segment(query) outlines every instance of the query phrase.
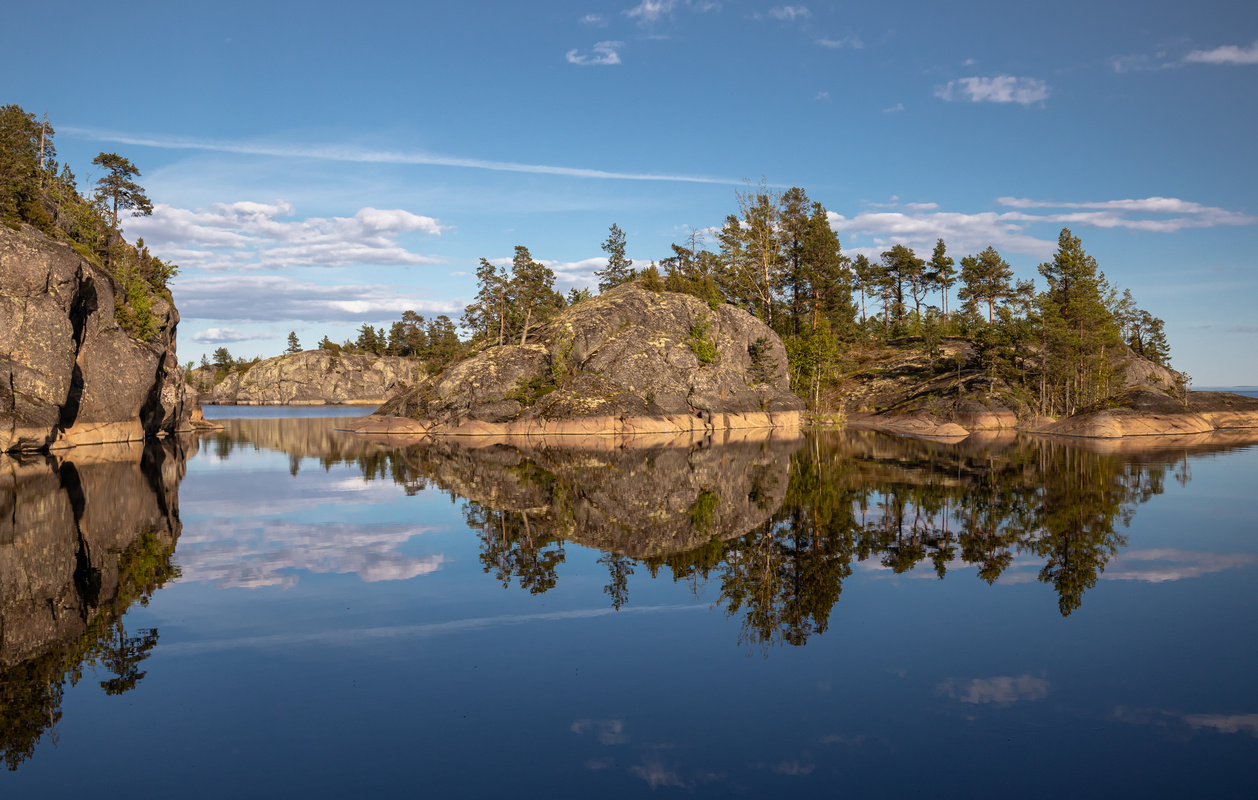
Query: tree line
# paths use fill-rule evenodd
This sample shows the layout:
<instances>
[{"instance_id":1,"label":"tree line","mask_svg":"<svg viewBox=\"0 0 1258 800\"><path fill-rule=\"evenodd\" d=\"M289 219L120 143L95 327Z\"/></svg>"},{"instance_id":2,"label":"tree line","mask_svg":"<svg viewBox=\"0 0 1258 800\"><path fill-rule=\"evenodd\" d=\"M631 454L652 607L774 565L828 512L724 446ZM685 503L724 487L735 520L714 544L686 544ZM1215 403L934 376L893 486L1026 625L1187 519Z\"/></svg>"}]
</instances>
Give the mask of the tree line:
<instances>
[{"instance_id":1,"label":"tree line","mask_svg":"<svg viewBox=\"0 0 1258 800\"><path fill-rule=\"evenodd\" d=\"M1067 415L1109 396L1124 385L1119 370L1129 347L1144 358L1169 367L1170 351L1162 320L1137 307L1131 292L1112 285L1072 231L1062 229L1054 256L1037 267L1044 289L1031 280L1015 279L1012 267L993 246L955 260L941 238L927 260L905 244L895 244L875 257L845 255L824 208L798 187L780 191L763 184L735 192L737 210L709 234L693 230L684 242L671 245L671 255L638 271L626 256L626 234L614 223L603 246L609 260L596 274L599 293L636 279L645 289L688 293L714 306L726 302L749 311L780 335L786 347L793 388L817 410L826 403L826 392L872 348L907 340L930 353L933 368L944 336L961 336L975 344L980 369L1010 386L1020 404L1044 414ZM476 345L526 344L530 332L560 309L590 296L589 291L573 289L566 298L553 290L554 273L533 259L527 248L519 245L509 268L481 258L475 300L466 307L462 322ZM960 308L949 309L949 297L955 286Z\"/></svg>"},{"instance_id":2,"label":"tree line","mask_svg":"<svg viewBox=\"0 0 1258 800\"><path fill-rule=\"evenodd\" d=\"M154 206L136 180L141 174L131 161L115 153L99 153L91 163L100 170L100 178L84 180L82 190L69 165L57 163L54 129L45 116L42 120L15 104L0 106L0 222L14 229L27 223L52 238L69 244L84 258L108 272L115 282L115 318L131 337L150 342L157 335L159 322L151 308L158 297L171 301L168 281L179 273L177 265L152 255L140 238L133 247L122 239L120 225L127 215L151 215Z\"/></svg>"}]
</instances>

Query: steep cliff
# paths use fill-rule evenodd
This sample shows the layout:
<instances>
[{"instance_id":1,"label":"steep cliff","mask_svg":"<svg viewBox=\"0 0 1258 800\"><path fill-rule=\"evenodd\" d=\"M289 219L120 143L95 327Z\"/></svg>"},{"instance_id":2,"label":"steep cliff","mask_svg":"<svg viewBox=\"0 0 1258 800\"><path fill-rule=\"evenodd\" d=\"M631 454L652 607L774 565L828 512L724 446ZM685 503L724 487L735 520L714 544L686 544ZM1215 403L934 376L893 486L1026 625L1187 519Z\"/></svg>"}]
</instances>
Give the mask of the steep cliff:
<instances>
[{"instance_id":1,"label":"steep cliff","mask_svg":"<svg viewBox=\"0 0 1258 800\"><path fill-rule=\"evenodd\" d=\"M175 331L180 317L171 302L157 297L150 308L153 327L150 342L131 338L115 320L115 296L119 290L111 276L64 243L55 241L27 225L16 231L0 226L0 451L57 448L105 442L131 441L190 428L199 411L195 397L187 389L175 352Z\"/></svg>"},{"instance_id":2,"label":"steep cliff","mask_svg":"<svg viewBox=\"0 0 1258 800\"><path fill-rule=\"evenodd\" d=\"M378 405L403 388L415 384L420 365L408 358L336 353L319 349L262 360L242 372L233 372L214 385L212 369L202 367L193 372L193 385L203 391L200 402L219 405L311 405L364 404Z\"/></svg>"},{"instance_id":3,"label":"steep cliff","mask_svg":"<svg viewBox=\"0 0 1258 800\"><path fill-rule=\"evenodd\" d=\"M694 297L677 293L648 291L633 282L567 308L524 343L490 347L391 399L359 426L363 432L472 435L605 434L719 430L750 427L796 427L805 404L790 391L785 349L775 333L752 316L730 305L710 306Z\"/></svg>"}]
</instances>

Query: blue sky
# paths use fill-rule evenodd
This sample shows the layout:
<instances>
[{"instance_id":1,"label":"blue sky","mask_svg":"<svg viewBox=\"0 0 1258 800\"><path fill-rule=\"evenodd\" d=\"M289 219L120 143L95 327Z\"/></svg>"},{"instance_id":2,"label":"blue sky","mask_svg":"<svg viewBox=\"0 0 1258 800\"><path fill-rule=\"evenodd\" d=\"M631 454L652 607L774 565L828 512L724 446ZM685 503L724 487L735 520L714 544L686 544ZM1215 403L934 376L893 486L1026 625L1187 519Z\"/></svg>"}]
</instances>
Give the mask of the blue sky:
<instances>
[{"instance_id":1,"label":"blue sky","mask_svg":"<svg viewBox=\"0 0 1258 800\"><path fill-rule=\"evenodd\" d=\"M941 235L956 258L994 244L1025 278L1051 253L1061 226L1070 225L1109 276L1167 324L1175 363L1201 385L1258 384L1258 155L1258 3L1060 2L1051 4L882 2L878 4L646 1L497 3L255 3L57 4L55 15L30 3L6 9L0 31L0 100L51 116L60 157L83 179L96 152L116 151L136 162L157 211L125 227L183 267L173 291L182 315L179 356L186 362L225 344L235 355L277 355L291 329L310 347L325 333L342 340L361 324L395 320L404 308L456 316L472 293L477 258L508 259L518 243L555 268L562 288L589 283L610 224L624 228L635 263L664 257L689 229L720 225L744 179L801 187L829 209L846 253L877 253L900 241L926 252Z\"/></svg>"}]
</instances>

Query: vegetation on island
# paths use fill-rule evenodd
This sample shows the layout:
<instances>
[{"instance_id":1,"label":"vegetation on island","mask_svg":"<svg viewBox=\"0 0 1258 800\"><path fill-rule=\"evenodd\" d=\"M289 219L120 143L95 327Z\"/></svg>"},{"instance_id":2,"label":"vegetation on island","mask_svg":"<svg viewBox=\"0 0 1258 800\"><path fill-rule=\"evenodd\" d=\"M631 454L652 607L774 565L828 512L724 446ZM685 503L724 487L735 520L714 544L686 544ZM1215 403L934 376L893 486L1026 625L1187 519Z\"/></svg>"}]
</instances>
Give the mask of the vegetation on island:
<instances>
[{"instance_id":1,"label":"vegetation on island","mask_svg":"<svg viewBox=\"0 0 1258 800\"><path fill-rule=\"evenodd\" d=\"M596 272L599 293L636 279L646 289L691 294L715 307L728 302L756 316L784 339L793 389L817 412L833 408L842 378L870 361L870 353L892 345L919 349L928 356L932 371L941 374L961 366L942 359L944 337L959 337L971 343L983 372L1013 393L1012 404L1046 415L1068 415L1104 399L1124 387L1119 371L1128 346L1145 359L1169 367L1170 353L1162 320L1137 307L1130 291L1113 286L1071 230L1062 229L1054 256L1037 267L1045 286L1038 290L1033 280L1015 280L1013 269L993 246L955 261L941 238L927 260L902 243L893 245L873 259L864 254L848 258L830 225L828 211L799 188L780 191L763 184L736 192L736 209L713 234L693 230L666 258L639 271L626 256L626 234L614 223L602 248L608 255L606 267ZM472 349L526 341L531 328L590 293L573 289L567 298L553 290L554 275L520 245L509 268L481 259L475 300L467 306L462 321ZM705 353L702 334L693 332L690 343L702 360ZM949 310L949 296L954 287L961 307Z\"/></svg>"},{"instance_id":2,"label":"vegetation on island","mask_svg":"<svg viewBox=\"0 0 1258 800\"><path fill-rule=\"evenodd\" d=\"M81 184L68 165L57 162L52 124L12 104L0 107L0 222L16 230L25 222L53 239L70 245L86 260L106 271L114 280L115 319L130 337L147 342L156 338L161 323L152 307L158 297L170 302L169 280L178 274L178 267L151 254L141 238L132 246L121 238L121 224L126 215L151 215L153 207L143 188L135 180L141 173L129 160L115 153L101 153L91 161L101 176L93 181L90 174Z\"/></svg>"}]
</instances>

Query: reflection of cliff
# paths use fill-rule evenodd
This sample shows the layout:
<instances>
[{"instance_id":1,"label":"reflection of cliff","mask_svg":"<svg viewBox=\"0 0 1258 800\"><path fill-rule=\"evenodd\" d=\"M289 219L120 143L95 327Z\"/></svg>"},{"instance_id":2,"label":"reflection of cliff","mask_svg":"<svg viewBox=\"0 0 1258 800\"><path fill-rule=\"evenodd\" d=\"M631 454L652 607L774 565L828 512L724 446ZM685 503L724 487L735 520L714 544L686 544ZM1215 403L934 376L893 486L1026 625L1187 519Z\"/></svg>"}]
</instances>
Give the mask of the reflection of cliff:
<instances>
[{"instance_id":1,"label":"reflection of cliff","mask_svg":"<svg viewBox=\"0 0 1258 800\"><path fill-rule=\"evenodd\" d=\"M180 531L177 490L184 471L184 455L178 442L170 441L74 449L63 459L45 456L0 459L0 721L0 751L12 769L29 754L46 728L55 727L64 680L76 681L84 665L97 665L115 675L101 685L109 693L127 691L144 675L136 666L156 642L156 631L140 631L131 637L120 624L122 615L133 600L144 599L174 574L170 559Z\"/></svg>"}]
</instances>

